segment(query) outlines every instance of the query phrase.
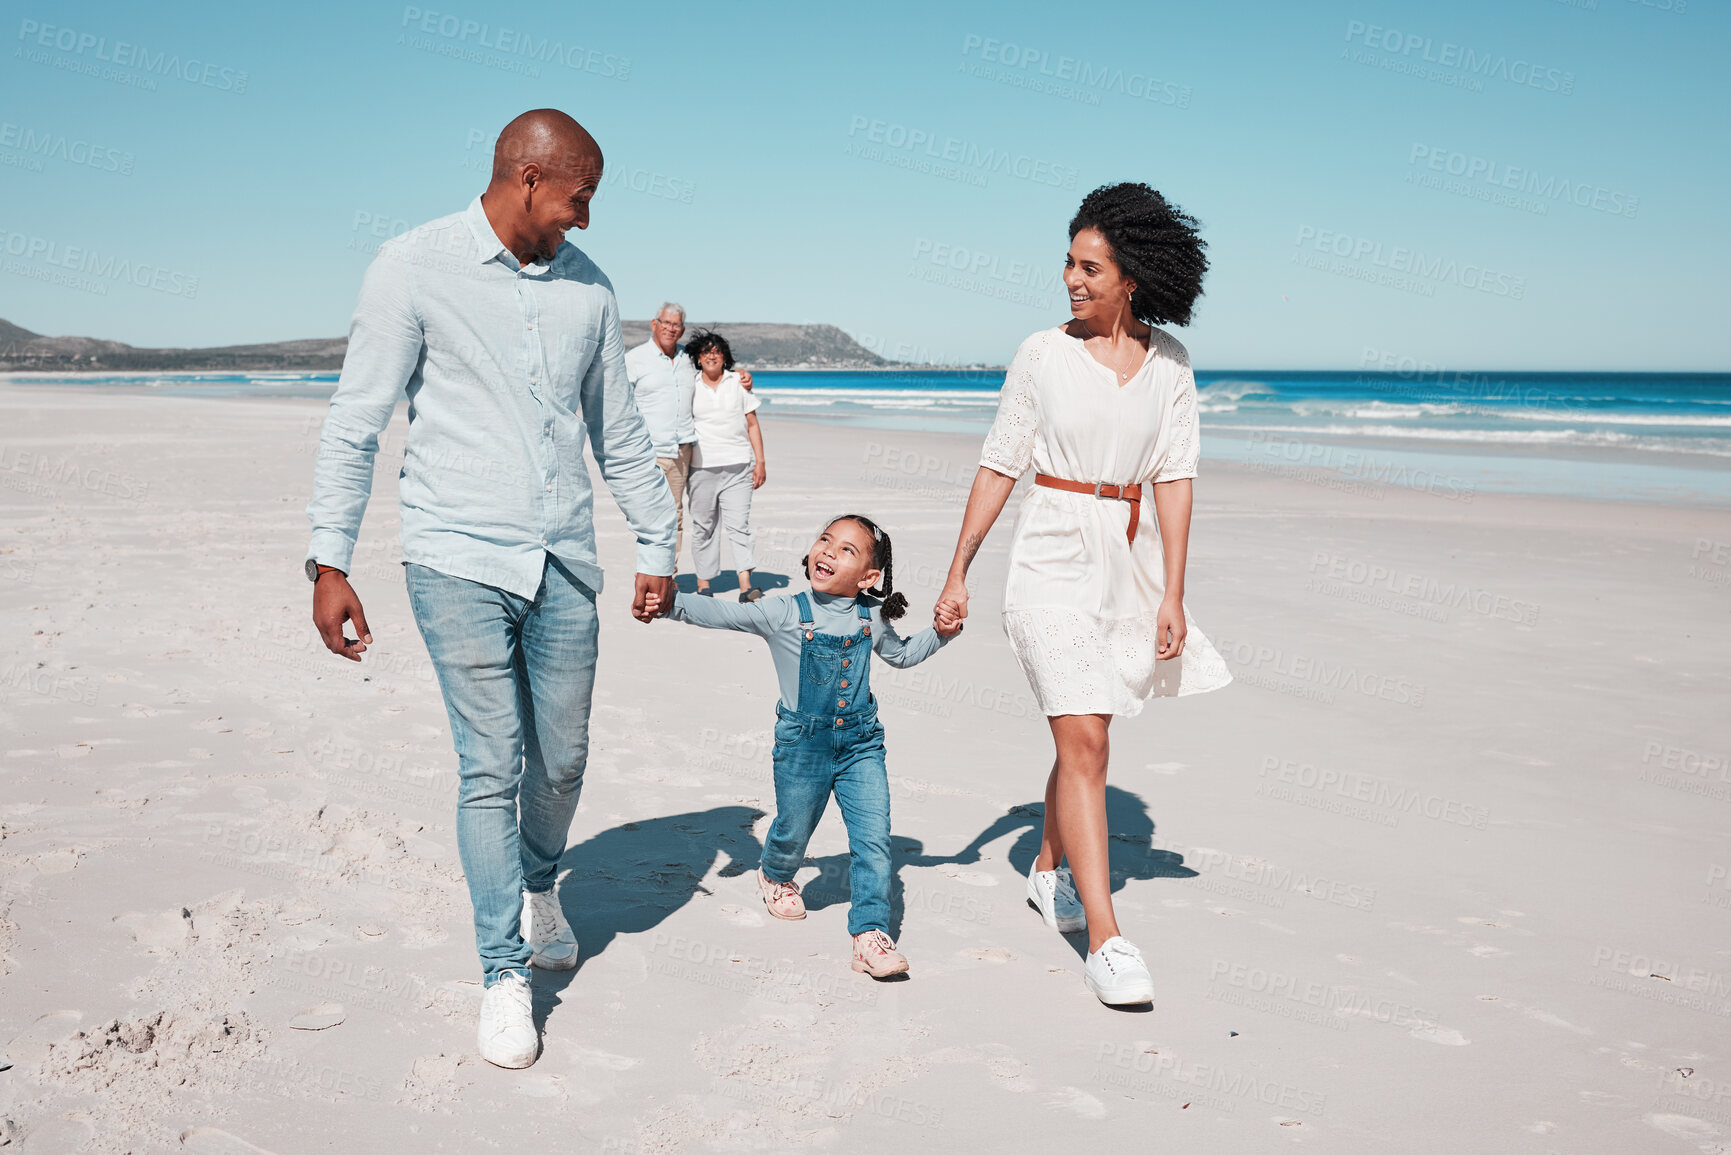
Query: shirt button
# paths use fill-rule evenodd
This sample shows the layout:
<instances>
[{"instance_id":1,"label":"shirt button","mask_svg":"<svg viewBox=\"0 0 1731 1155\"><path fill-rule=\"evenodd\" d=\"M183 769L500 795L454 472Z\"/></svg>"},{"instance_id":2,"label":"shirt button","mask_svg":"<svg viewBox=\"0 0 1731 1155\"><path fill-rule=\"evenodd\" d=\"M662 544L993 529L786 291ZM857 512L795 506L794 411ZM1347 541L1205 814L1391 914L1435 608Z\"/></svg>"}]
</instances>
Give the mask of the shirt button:
<instances>
[{"instance_id":1,"label":"shirt button","mask_svg":"<svg viewBox=\"0 0 1731 1155\"><path fill-rule=\"evenodd\" d=\"M552 492L554 487L550 483L545 487L547 492Z\"/></svg>"}]
</instances>

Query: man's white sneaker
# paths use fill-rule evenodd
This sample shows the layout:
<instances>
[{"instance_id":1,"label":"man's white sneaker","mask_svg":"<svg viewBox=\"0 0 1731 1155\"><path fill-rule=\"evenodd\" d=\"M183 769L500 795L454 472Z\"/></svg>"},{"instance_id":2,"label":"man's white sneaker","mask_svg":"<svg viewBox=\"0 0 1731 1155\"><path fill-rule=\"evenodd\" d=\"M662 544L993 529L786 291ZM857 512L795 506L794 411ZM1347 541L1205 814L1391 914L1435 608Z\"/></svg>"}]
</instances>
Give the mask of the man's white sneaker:
<instances>
[{"instance_id":1,"label":"man's white sneaker","mask_svg":"<svg viewBox=\"0 0 1731 1155\"><path fill-rule=\"evenodd\" d=\"M531 1066L537 1057L538 1039L533 1019L531 990L528 982L518 971L506 971L483 993L477 1037L478 1049L484 1060L501 1067L517 1069Z\"/></svg>"},{"instance_id":2,"label":"man's white sneaker","mask_svg":"<svg viewBox=\"0 0 1731 1155\"><path fill-rule=\"evenodd\" d=\"M578 943L562 912L555 889L542 893L525 891L521 934L532 950L531 966L549 970L573 969L577 964L579 955Z\"/></svg>"},{"instance_id":3,"label":"man's white sneaker","mask_svg":"<svg viewBox=\"0 0 1731 1155\"><path fill-rule=\"evenodd\" d=\"M1119 935L1103 943L1097 951L1087 954L1084 972L1085 985L1104 1003L1110 1005L1128 1005L1152 1002L1154 995L1152 979L1139 950Z\"/></svg>"},{"instance_id":4,"label":"man's white sneaker","mask_svg":"<svg viewBox=\"0 0 1731 1155\"><path fill-rule=\"evenodd\" d=\"M1028 879L1028 903L1038 911L1047 926L1062 933L1071 933L1086 929L1085 913L1075 890L1069 869L1065 866L1052 871L1038 871L1037 863L1030 868Z\"/></svg>"}]
</instances>

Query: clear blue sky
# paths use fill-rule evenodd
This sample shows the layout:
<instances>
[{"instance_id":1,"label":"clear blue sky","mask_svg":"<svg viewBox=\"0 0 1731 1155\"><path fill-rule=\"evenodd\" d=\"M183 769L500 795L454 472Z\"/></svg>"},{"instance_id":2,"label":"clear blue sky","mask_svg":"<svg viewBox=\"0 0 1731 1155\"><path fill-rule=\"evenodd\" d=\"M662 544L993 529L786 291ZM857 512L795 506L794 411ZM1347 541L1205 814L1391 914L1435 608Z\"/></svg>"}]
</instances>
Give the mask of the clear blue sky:
<instances>
[{"instance_id":1,"label":"clear blue sky","mask_svg":"<svg viewBox=\"0 0 1731 1155\"><path fill-rule=\"evenodd\" d=\"M675 297L697 318L834 323L887 354L922 360L1006 360L1023 335L1067 317L1057 278L1068 219L1086 189L1119 179L1148 181L1203 221L1214 264L1196 323L1179 332L1200 368L1342 367L1382 356L1471 368L1731 369L1726 126L1731 18L1708 0L1480 0L1459 3L959 4L581 4L555 3L131 4L6 2L0 97L0 316L40 333L106 336L144 345L216 345L344 333L373 235L461 209L481 189L493 132L528 107L560 106L585 123L606 149L610 179L579 242L611 275L628 318Z\"/></svg>"}]
</instances>

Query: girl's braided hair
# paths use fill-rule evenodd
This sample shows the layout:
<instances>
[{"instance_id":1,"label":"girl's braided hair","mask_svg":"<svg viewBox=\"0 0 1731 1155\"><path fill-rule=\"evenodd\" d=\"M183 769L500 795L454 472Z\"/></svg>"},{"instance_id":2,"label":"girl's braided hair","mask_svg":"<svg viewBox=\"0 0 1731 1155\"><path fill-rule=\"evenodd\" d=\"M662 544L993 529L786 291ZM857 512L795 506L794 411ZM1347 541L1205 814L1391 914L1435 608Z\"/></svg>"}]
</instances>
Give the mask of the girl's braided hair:
<instances>
[{"instance_id":1,"label":"girl's braided hair","mask_svg":"<svg viewBox=\"0 0 1731 1155\"><path fill-rule=\"evenodd\" d=\"M863 592L882 599L881 616L886 621L896 621L906 613L909 604L905 595L894 591L892 544L889 535L867 516L856 514L844 514L825 522L825 530L842 520L853 520L864 528L872 537L874 544L870 566L881 571L880 584ZM809 581L810 575L809 556L800 559Z\"/></svg>"}]
</instances>

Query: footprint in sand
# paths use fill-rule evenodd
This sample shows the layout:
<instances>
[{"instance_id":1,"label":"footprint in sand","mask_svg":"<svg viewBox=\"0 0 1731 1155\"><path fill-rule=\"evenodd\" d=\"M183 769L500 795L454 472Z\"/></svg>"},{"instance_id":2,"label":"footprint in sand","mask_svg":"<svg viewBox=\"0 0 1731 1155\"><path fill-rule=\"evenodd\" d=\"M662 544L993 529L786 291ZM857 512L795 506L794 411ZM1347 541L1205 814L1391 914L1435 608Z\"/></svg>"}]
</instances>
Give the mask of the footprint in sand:
<instances>
[{"instance_id":1,"label":"footprint in sand","mask_svg":"<svg viewBox=\"0 0 1731 1155\"><path fill-rule=\"evenodd\" d=\"M175 908L167 911L155 914L132 912L116 917L115 923L132 931L135 941L153 954L170 954L185 948L190 938L192 927L189 909Z\"/></svg>"},{"instance_id":2,"label":"footprint in sand","mask_svg":"<svg viewBox=\"0 0 1731 1155\"><path fill-rule=\"evenodd\" d=\"M322 1003L308 1009L290 1019L289 1026L294 1029L309 1031L320 1031L341 1024L347 1015L341 1003Z\"/></svg>"},{"instance_id":3,"label":"footprint in sand","mask_svg":"<svg viewBox=\"0 0 1731 1155\"><path fill-rule=\"evenodd\" d=\"M58 850L40 853L28 860L41 874L48 875L67 873L75 869L81 856L81 851L76 847L67 847Z\"/></svg>"},{"instance_id":4,"label":"footprint in sand","mask_svg":"<svg viewBox=\"0 0 1731 1155\"><path fill-rule=\"evenodd\" d=\"M521 1076L514 1080L513 1089L517 1094L532 1098L549 1099L563 1099L567 1095L564 1076L556 1074L532 1074L527 1076Z\"/></svg>"},{"instance_id":5,"label":"footprint in sand","mask_svg":"<svg viewBox=\"0 0 1731 1155\"><path fill-rule=\"evenodd\" d=\"M958 952L962 957L978 961L999 964L1007 963L1014 960L1015 956L1005 948L977 948L969 949Z\"/></svg>"},{"instance_id":6,"label":"footprint in sand","mask_svg":"<svg viewBox=\"0 0 1731 1155\"><path fill-rule=\"evenodd\" d=\"M39 1063L46 1058L51 1045L65 1041L76 1031L82 1020L82 1013L75 1010L63 1010L44 1014L14 1038L5 1050L5 1060L16 1066Z\"/></svg>"},{"instance_id":7,"label":"footprint in sand","mask_svg":"<svg viewBox=\"0 0 1731 1155\"><path fill-rule=\"evenodd\" d=\"M998 879L992 875L977 871L970 870L946 864L937 868L940 873L953 880L966 885L981 887L994 887L999 885Z\"/></svg>"},{"instance_id":8,"label":"footprint in sand","mask_svg":"<svg viewBox=\"0 0 1731 1155\"><path fill-rule=\"evenodd\" d=\"M184 1132L179 1136L182 1147L199 1155L273 1155L269 1151L220 1129L204 1127L195 1127Z\"/></svg>"},{"instance_id":9,"label":"footprint in sand","mask_svg":"<svg viewBox=\"0 0 1731 1155\"><path fill-rule=\"evenodd\" d=\"M764 918L755 911L743 908L735 904L723 904L718 908L725 920L733 925L743 927L759 927L765 925Z\"/></svg>"},{"instance_id":10,"label":"footprint in sand","mask_svg":"<svg viewBox=\"0 0 1731 1155\"><path fill-rule=\"evenodd\" d=\"M1643 1117L1649 1125L1667 1134L1678 1138L1702 1143L1705 1149L1703 1141L1712 1139L1720 1134L1719 1130L1709 1122L1693 1117L1674 1114L1649 1114Z\"/></svg>"},{"instance_id":11,"label":"footprint in sand","mask_svg":"<svg viewBox=\"0 0 1731 1155\"><path fill-rule=\"evenodd\" d=\"M1073 1086L1065 1086L1043 1097L1046 1103L1056 1109L1067 1110L1084 1119L1100 1119L1105 1117L1107 1113L1105 1106L1097 1097Z\"/></svg>"},{"instance_id":12,"label":"footprint in sand","mask_svg":"<svg viewBox=\"0 0 1731 1155\"><path fill-rule=\"evenodd\" d=\"M69 1154L85 1148L94 1135L94 1128L88 1117L82 1114L69 1114L35 1123L26 1130L23 1149L31 1155L39 1153Z\"/></svg>"}]
</instances>

